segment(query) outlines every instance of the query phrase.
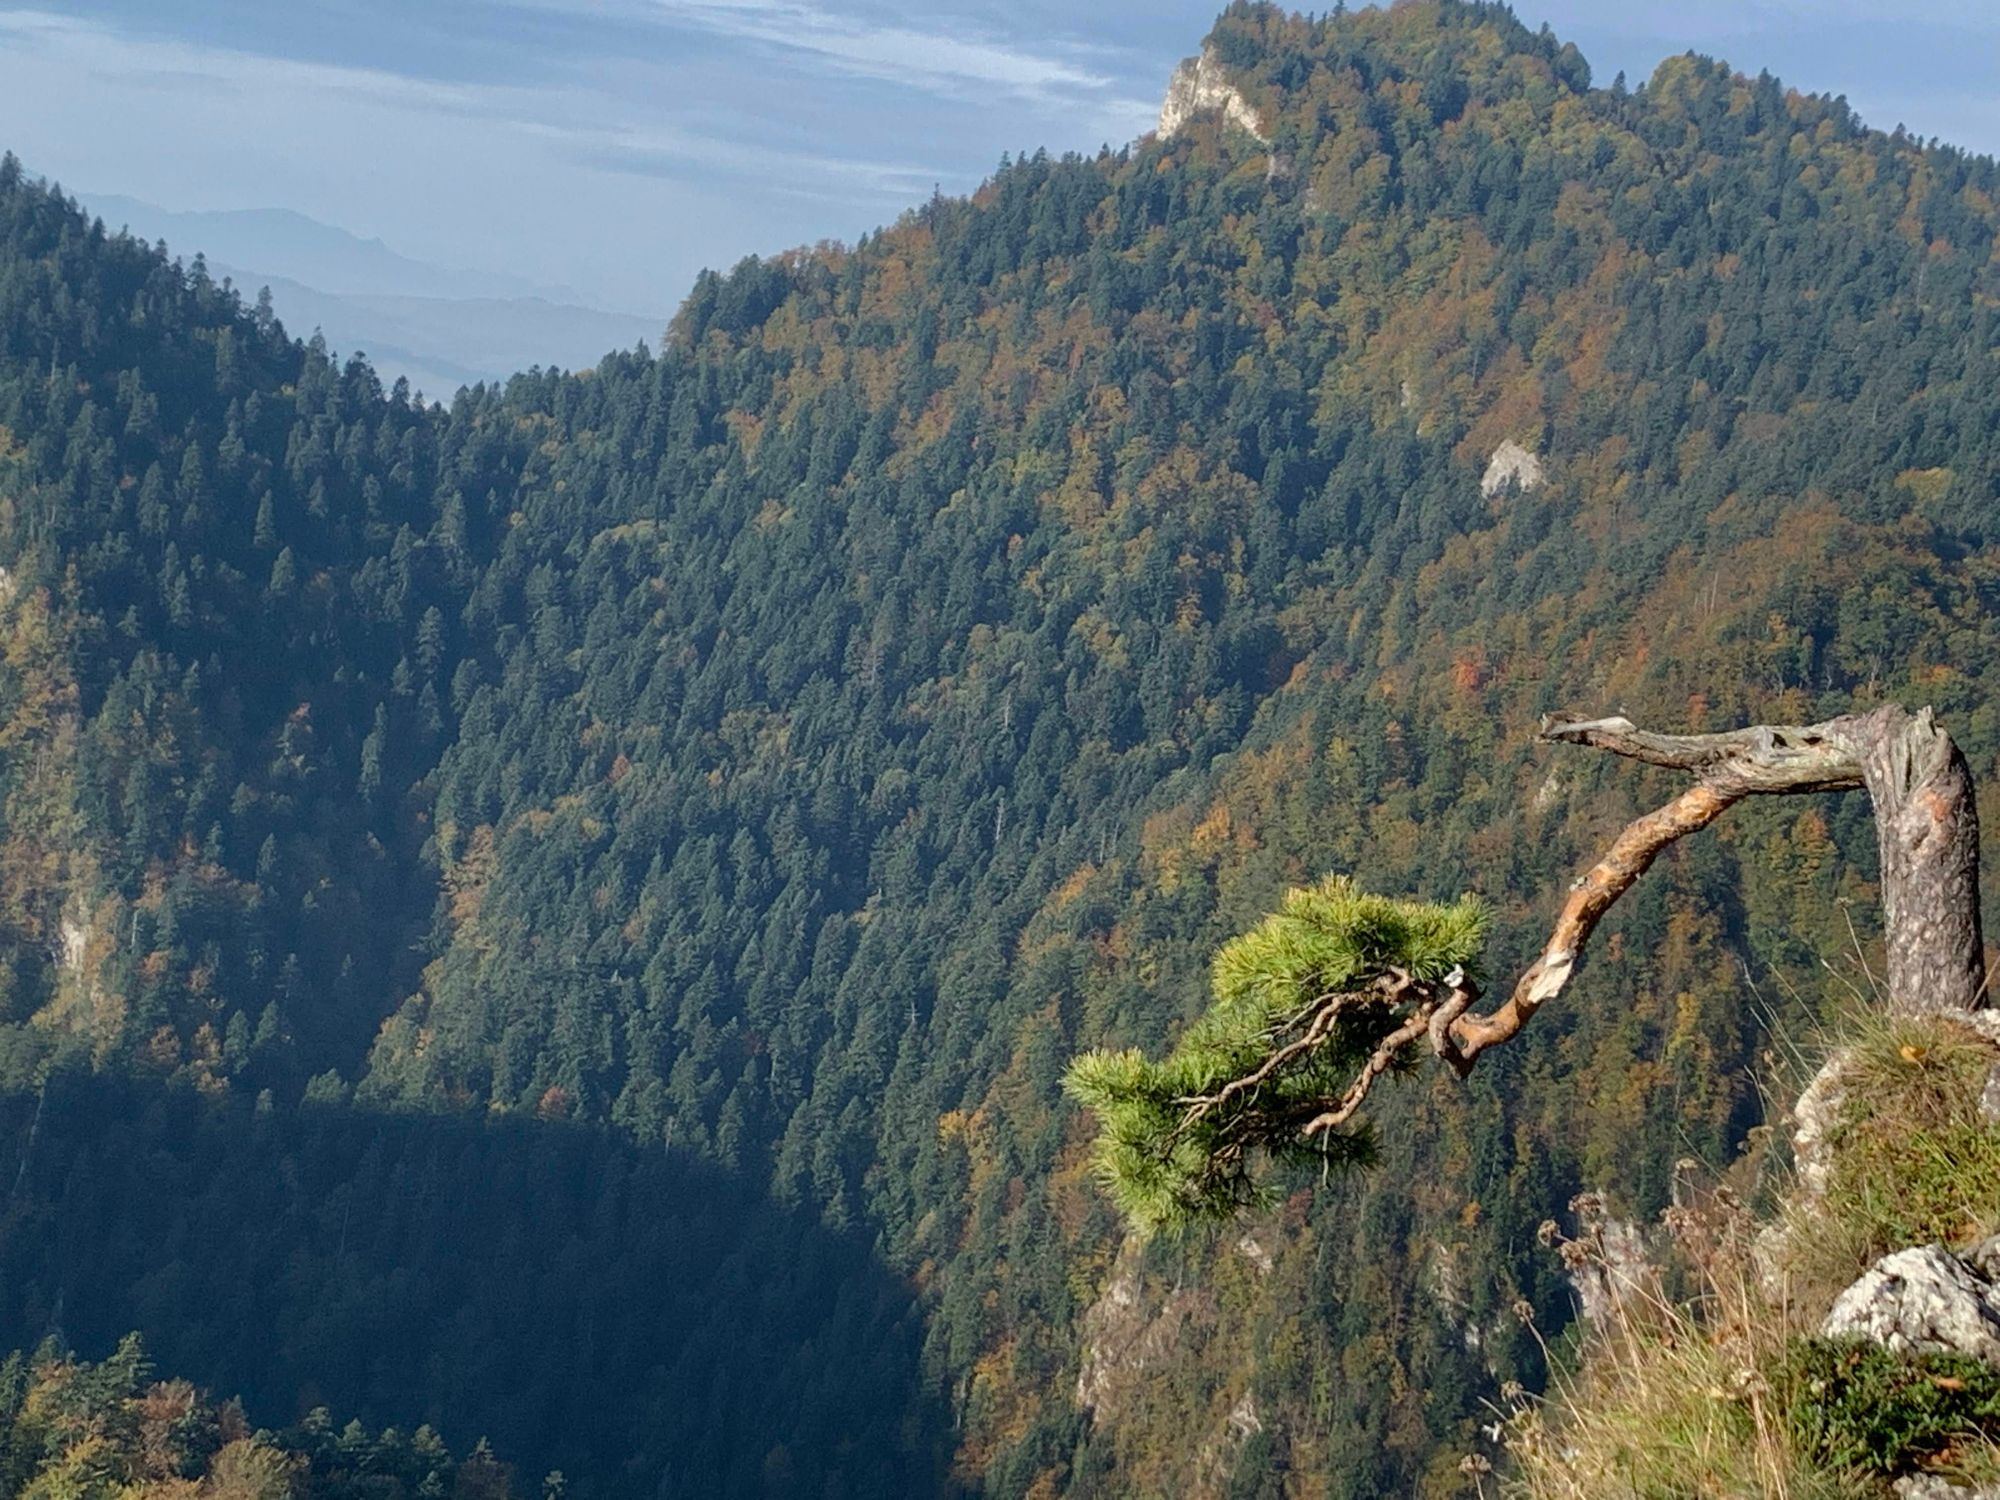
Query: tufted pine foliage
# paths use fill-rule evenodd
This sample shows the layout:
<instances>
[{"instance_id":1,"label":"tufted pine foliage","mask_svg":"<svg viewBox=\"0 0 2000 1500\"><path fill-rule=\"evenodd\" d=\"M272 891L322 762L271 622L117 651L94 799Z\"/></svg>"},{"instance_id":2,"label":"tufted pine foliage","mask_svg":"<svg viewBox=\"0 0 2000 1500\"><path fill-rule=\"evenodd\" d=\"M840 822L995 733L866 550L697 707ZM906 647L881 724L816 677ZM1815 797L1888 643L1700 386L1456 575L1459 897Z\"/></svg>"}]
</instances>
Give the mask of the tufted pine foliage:
<instances>
[{"instance_id":1,"label":"tufted pine foliage","mask_svg":"<svg viewBox=\"0 0 2000 1500\"><path fill-rule=\"evenodd\" d=\"M1370 988L1396 970L1421 982L1441 979L1455 969L1473 972L1489 918L1485 905L1469 895L1450 905L1394 899L1361 891L1350 877L1336 876L1288 893L1278 911L1219 950L1212 965L1213 1006L1187 1029L1166 1059L1154 1063L1136 1049L1091 1051L1075 1060L1065 1085L1100 1121L1094 1165L1117 1205L1139 1233L1178 1232L1223 1219L1265 1200L1273 1190L1254 1174L1260 1160L1348 1166L1367 1162L1373 1145L1366 1126L1303 1135L1301 1128L1343 1092L1378 1043L1401 1019L1396 1006ZM1335 996L1353 996L1321 1043L1295 1053L1250 1084Z\"/></svg>"}]
</instances>

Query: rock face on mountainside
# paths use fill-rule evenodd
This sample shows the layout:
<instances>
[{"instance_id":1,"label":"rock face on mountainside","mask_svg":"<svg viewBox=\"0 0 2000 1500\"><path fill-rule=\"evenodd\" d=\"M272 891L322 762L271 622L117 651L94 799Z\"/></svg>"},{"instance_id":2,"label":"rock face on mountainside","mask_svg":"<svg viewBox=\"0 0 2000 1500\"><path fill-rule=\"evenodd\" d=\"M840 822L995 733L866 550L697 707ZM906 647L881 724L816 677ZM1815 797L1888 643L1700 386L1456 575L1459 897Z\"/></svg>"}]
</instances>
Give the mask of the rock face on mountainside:
<instances>
[{"instance_id":1,"label":"rock face on mountainside","mask_svg":"<svg viewBox=\"0 0 2000 1500\"><path fill-rule=\"evenodd\" d=\"M1546 477L1543 465L1533 452L1511 439L1502 441L1493 452L1481 481L1481 495L1490 499L1511 489L1526 494L1542 485Z\"/></svg>"},{"instance_id":2,"label":"rock face on mountainside","mask_svg":"<svg viewBox=\"0 0 2000 1500\"><path fill-rule=\"evenodd\" d=\"M1115 1416L1121 1398L1128 1399L1148 1374L1172 1357L1183 1328L1189 1321L1213 1321L1216 1314L1213 1297L1203 1289L1178 1289L1152 1302L1141 1274L1141 1245L1128 1240L1103 1291L1082 1318L1082 1355L1075 1391L1078 1409Z\"/></svg>"},{"instance_id":3,"label":"rock face on mountainside","mask_svg":"<svg viewBox=\"0 0 2000 1500\"><path fill-rule=\"evenodd\" d=\"M1264 143L1268 140L1257 114L1229 78L1211 48L1205 47L1198 56L1183 60L1171 77L1160 111L1158 134L1162 140L1172 138L1193 116L1206 111L1220 111L1228 121Z\"/></svg>"}]
</instances>

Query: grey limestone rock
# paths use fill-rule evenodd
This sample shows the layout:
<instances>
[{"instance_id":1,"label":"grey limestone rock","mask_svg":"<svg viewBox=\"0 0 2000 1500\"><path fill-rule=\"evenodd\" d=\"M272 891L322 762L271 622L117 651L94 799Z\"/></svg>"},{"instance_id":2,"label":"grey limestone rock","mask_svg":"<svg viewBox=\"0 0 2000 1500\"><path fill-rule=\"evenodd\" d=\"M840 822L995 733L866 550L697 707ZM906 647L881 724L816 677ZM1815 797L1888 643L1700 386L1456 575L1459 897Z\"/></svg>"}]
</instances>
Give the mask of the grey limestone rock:
<instances>
[{"instance_id":1,"label":"grey limestone rock","mask_svg":"<svg viewBox=\"0 0 2000 1500\"><path fill-rule=\"evenodd\" d=\"M2000 1259L1992 1241L1962 1259L1935 1245L1908 1248L1883 1257L1837 1298L1820 1331L1828 1337L1860 1336L1898 1353L1952 1353L1974 1357L2000 1368L2000 1287L1982 1268Z\"/></svg>"},{"instance_id":2,"label":"grey limestone rock","mask_svg":"<svg viewBox=\"0 0 2000 1500\"><path fill-rule=\"evenodd\" d=\"M1954 1484L1938 1475L1905 1475L1892 1483L1892 1492L1900 1500L2000 1500L2000 1487L1983 1485L1977 1488L1969 1488Z\"/></svg>"}]
</instances>

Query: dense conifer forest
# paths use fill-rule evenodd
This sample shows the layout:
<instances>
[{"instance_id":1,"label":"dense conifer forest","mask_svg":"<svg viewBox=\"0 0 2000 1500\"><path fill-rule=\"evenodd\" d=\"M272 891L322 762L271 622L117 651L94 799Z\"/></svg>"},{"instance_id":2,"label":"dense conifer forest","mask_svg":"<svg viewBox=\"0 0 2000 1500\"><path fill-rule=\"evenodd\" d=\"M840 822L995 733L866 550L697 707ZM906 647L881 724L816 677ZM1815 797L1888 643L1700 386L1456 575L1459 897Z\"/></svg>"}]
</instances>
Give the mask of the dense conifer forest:
<instances>
[{"instance_id":1,"label":"dense conifer forest","mask_svg":"<svg viewBox=\"0 0 2000 1500\"><path fill-rule=\"evenodd\" d=\"M256 1440L332 1482L365 1447L415 1495L562 1470L568 1495L1450 1495L1500 1382L1535 1384L1572 1301L1534 1226L1581 1187L1657 1213L1678 1157L1727 1162L1762 1115L1753 1072L1776 1026L1809 1022L1869 905L1875 856L1864 805L1788 798L1678 849L1621 908L1562 1011L1467 1083L1424 1076L1387 1099L1383 1174L1324 1186L1309 1169L1246 1232L1137 1249L1088 1175L1089 1124L1060 1092L1065 1064L1087 1046L1157 1046L1204 1003L1209 955L1298 885L1341 872L1386 895L1488 901L1496 968L1533 951L1567 875L1657 784L1533 745L1538 713L1621 706L1693 728L1821 717L1896 697L1936 704L1986 787L2000 785L2000 445L2000 167L1690 54L1630 88L1496 5L1421 1L1314 20L1238 3L1206 41L1266 138L1212 114L1117 152L1008 161L969 199L936 198L864 241L755 259L698 281L661 344L428 402L291 333L203 266L109 232L11 158L0 169L0 1297L0 1348L43 1349L0 1373L1 1465L30 1461L32 1392L91 1380L91 1411L150 1401L130 1330L167 1379L243 1400L201 1443Z\"/></svg>"}]
</instances>

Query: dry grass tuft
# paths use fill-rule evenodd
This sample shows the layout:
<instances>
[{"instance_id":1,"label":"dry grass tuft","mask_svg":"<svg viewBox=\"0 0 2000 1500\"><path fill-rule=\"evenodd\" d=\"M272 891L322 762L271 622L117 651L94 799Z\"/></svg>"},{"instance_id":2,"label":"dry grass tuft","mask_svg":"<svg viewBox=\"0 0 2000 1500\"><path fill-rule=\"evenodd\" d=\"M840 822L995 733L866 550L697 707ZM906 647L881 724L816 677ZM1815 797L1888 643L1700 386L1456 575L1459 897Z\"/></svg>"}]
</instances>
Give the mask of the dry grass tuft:
<instances>
[{"instance_id":1,"label":"dry grass tuft","mask_svg":"<svg viewBox=\"0 0 2000 1500\"><path fill-rule=\"evenodd\" d=\"M1560 1375L1542 1402L1518 1400L1509 1422L1515 1493L1533 1500L1753 1500L1856 1500L1872 1491L1844 1476L1817 1473L1800 1459L1767 1372L1779 1367L1794 1329L1787 1309L1768 1298L1754 1264L1755 1220L1726 1187L1669 1210L1665 1222L1683 1288L1669 1287L1668 1272L1611 1253L1587 1202L1574 1238L1546 1224L1542 1236L1556 1247L1573 1274L1600 1277L1611 1294L1587 1339L1580 1373Z\"/></svg>"}]
</instances>

